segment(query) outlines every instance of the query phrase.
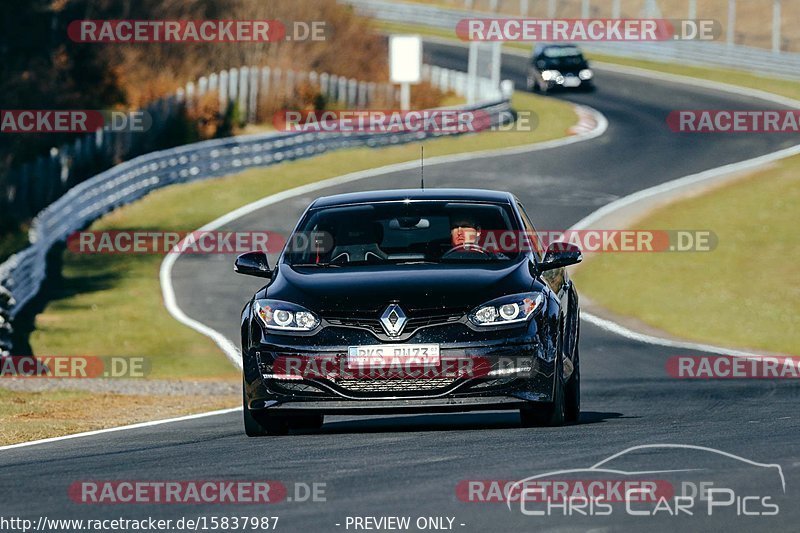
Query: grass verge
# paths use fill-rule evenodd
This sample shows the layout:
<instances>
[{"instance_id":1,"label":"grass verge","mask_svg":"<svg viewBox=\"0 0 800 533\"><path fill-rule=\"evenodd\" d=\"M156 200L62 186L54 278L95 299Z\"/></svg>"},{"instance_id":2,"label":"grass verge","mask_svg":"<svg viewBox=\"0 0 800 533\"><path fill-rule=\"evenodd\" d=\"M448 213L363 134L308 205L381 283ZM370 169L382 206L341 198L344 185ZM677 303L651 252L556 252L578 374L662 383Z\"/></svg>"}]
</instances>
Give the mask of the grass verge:
<instances>
[{"instance_id":1,"label":"grass verge","mask_svg":"<svg viewBox=\"0 0 800 533\"><path fill-rule=\"evenodd\" d=\"M163 307L158 276L162 257L149 255L80 255L65 251L63 258L63 282L48 295L49 302L37 318L30 341L35 354L145 356L150 358L150 379L185 380L220 380L239 382L239 374L209 339L174 321ZM237 175L164 188L133 204L120 208L92 224L89 230L164 231L190 231L234 209L263 197L293 187L347 173L417 159L419 152L418 143L380 149L360 148L344 150L270 167L249 170ZM534 111L538 116L538 127L532 131L489 132L425 141L425 153L427 157L527 144L564 137L577 120L571 104L524 93L515 93L512 104L518 111ZM36 395L6 391L0 399L18 406L17 411L0 411L0 428L17 420L43 420L42 424L31 424L29 433L24 423L8 438L17 441L57 435L122 423L119 417L95 418L102 410L87 409L85 416L74 419L60 417L58 408L50 409L44 402L28 401ZM174 409L188 405L183 398L163 396L140 410L126 411L125 423L153 418L153 405ZM75 405L106 401L125 402L131 397L109 398L66 390L80 399ZM195 404L184 412L197 412L209 409L208 405ZM237 405L235 398L227 406Z\"/></svg>"},{"instance_id":2,"label":"grass verge","mask_svg":"<svg viewBox=\"0 0 800 533\"><path fill-rule=\"evenodd\" d=\"M140 396L112 394L102 394L74 391L28 392L23 394L0 389L0 445L4 445L135 423L144 420L155 420L175 417L197 412L209 411L226 408L236 404L238 397L220 396L211 397L183 396L170 397L169 403L156 396Z\"/></svg>"},{"instance_id":3,"label":"grass verge","mask_svg":"<svg viewBox=\"0 0 800 533\"><path fill-rule=\"evenodd\" d=\"M638 318L647 324L679 337L723 346L751 348L800 356L800 271L796 263L797 235L797 207L800 203L800 157L792 157L736 182L692 198L681 200L654 211L636 224L635 229L705 229L716 232L719 246L711 252L679 253L598 254L591 257L575 271L574 276L581 291L598 304L620 315Z\"/></svg>"}]
</instances>

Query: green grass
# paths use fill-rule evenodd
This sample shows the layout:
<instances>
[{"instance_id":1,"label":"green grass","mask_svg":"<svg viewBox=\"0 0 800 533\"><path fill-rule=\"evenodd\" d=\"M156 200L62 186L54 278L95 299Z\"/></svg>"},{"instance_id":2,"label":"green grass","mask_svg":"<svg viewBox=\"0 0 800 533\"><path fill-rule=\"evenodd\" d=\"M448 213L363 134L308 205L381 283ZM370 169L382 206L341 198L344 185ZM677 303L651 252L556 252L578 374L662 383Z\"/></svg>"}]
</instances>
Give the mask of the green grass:
<instances>
[{"instance_id":1,"label":"green grass","mask_svg":"<svg viewBox=\"0 0 800 533\"><path fill-rule=\"evenodd\" d=\"M628 58L610 55L586 53L588 59L612 64L642 68L666 73L682 75L707 80L721 82L744 87L758 89L791 98L800 99L800 83L787 80L783 80L750 74L744 71L730 69L688 66L671 63ZM375 22L376 27L384 32L405 33L414 33L426 36L438 37L452 40L456 42L461 42L452 31L436 28L428 28L416 25L380 22ZM509 42L504 44L505 47L531 52L534 43Z\"/></svg>"},{"instance_id":2,"label":"green grass","mask_svg":"<svg viewBox=\"0 0 800 533\"><path fill-rule=\"evenodd\" d=\"M648 324L679 337L731 347L745 347L800 356L800 269L797 264L797 224L800 201L800 156L783 161L744 180L659 209L635 225L639 229L707 229L716 233L720 243L714 251L702 253L607 253L591 256L574 274L578 288L595 302L618 314L638 318Z\"/></svg>"},{"instance_id":3,"label":"green grass","mask_svg":"<svg viewBox=\"0 0 800 533\"><path fill-rule=\"evenodd\" d=\"M615 56L588 53L587 57L592 60L621 65L642 68L672 74L681 75L756 89L795 99L800 99L800 83L792 81L752 75L745 72L731 69L701 67L681 65L636 59L631 59Z\"/></svg>"},{"instance_id":4,"label":"green grass","mask_svg":"<svg viewBox=\"0 0 800 533\"><path fill-rule=\"evenodd\" d=\"M162 257L151 255L78 255L67 251L64 256L63 281L49 296L50 302L37 319L31 342L35 354L127 355L151 357L152 378L173 379L235 379L238 374L210 340L173 320L163 307L158 276ZM416 159L420 147L415 143L382 149L349 149L266 168L252 169L234 176L169 187L155 192L138 202L119 209L94 223L89 230L172 231L191 231L227 212L260 198L292 187L355 171ZM491 132L425 141L426 157L526 144L562 137L577 120L570 104L517 92L512 103L516 110L538 113L539 127L529 132Z\"/></svg>"}]
</instances>

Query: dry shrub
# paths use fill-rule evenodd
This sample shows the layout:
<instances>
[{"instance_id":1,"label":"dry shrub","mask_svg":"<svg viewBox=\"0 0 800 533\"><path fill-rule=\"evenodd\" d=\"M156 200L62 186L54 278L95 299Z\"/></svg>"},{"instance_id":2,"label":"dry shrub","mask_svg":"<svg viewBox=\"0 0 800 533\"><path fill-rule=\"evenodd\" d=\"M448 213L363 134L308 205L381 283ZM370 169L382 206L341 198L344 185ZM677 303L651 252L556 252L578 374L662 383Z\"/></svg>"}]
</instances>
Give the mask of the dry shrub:
<instances>
[{"instance_id":1,"label":"dry shrub","mask_svg":"<svg viewBox=\"0 0 800 533\"><path fill-rule=\"evenodd\" d=\"M441 91L434 87L428 81L424 81L411 87L411 99L412 107L416 109L422 109L433 108L439 106L444 96L444 95Z\"/></svg>"},{"instance_id":2,"label":"dry shrub","mask_svg":"<svg viewBox=\"0 0 800 533\"><path fill-rule=\"evenodd\" d=\"M216 91L210 91L203 95L195 98L193 105L187 109L187 118L191 121L196 124L198 136L202 139L208 139L216 137L222 126L224 118L219 111L219 93Z\"/></svg>"},{"instance_id":3,"label":"dry shrub","mask_svg":"<svg viewBox=\"0 0 800 533\"><path fill-rule=\"evenodd\" d=\"M197 0L144 0L129 4L115 16L119 18L148 18L193 20L208 19L234 19L238 20L275 19L282 21L290 33L294 21L325 21L325 41L281 41L270 43L152 43L118 44L104 47L103 52L109 64L117 66L116 73L129 104L136 107L171 92L188 82L207 74L234 67L267 65L298 71L318 71L370 81L382 81L388 78L386 41L370 29L367 19L355 15L352 9L331 0L279 0L266 2L259 0L220 0L212 2Z\"/></svg>"}]
</instances>

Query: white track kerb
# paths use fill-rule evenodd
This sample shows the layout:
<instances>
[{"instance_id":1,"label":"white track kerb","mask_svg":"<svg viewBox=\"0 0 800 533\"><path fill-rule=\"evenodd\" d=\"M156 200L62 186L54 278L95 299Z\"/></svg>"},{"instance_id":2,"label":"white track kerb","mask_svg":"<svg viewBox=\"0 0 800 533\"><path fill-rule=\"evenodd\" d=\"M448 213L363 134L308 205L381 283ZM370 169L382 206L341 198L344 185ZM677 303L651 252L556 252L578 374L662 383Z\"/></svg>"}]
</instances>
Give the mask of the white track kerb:
<instances>
[{"instance_id":1,"label":"white track kerb","mask_svg":"<svg viewBox=\"0 0 800 533\"><path fill-rule=\"evenodd\" d=\"M607 215L645 199L670 191L676 191L725 174L755 169L762 165L795 155L800 154L800 144L793 147L746 161L725 166L671 181L621 198L599 209L574 225L572 229L586 227ZM256 210L292 197L332 186L377 176L392 172L417 168L418 161L407 162L340 176L275 194L233 211L202 227L202 231L212 230ZM794 100L762 91L688 77L657 72L649 70L608 64L594 63L602 69L627 74L752 97L786 106L800 109L800 101ZM178 306L171 278L172 269L179 255L169 253L161 264L160 279L165 306L170 314L177 320L214 340L235 365L241 366L241 355L234 343L219 332L190 317ZM525 146L431 158L425 165L443 164L482 158L517 154L563 146L601 136L608 127L607 120L598 111L587 108L596 117L597 125L592 131L566 138ZM669 347L749 357L754 354L707 345L662 339L633 331L618 324L584 312L581 317L595 325L613 333L641 342ZM0 451L106 433L140 428L240 411L240 407L235 409L205 413L184 417L70 435L0 447ZM523 52L509 50L511 54L528 56Z\"/></svg>"}]
</instances>

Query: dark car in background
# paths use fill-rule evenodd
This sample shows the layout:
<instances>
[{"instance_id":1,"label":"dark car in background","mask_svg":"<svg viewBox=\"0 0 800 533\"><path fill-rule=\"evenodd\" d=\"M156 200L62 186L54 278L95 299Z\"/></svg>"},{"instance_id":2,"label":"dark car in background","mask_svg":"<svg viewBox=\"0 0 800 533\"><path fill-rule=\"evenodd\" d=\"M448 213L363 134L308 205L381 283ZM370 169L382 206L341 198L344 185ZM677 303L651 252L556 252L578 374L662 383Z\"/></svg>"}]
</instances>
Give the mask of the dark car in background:
<instances>
[{"instance_id":1,"label":"dark car in background","mask_svg":"<svg viewBox=\"0 0 800 533\"><path fill-rule=\"evenodd\" d=\"M236 258L235 272L270 279L246 305L241 316L244 422L247 435L283 434L290 428L320 428L325 414L417 413L507 409L520 410L523 425L557 425L578 420L580 410L579 297L564 267L581 261L580 249L568 243L555 243L542 251L536 232L520 202L510 193L480 190L430 189L426 190L394 190L344 194L317 199L306 209L273 269L269 267L265 253L251 251Z\"/></svg>"},{"instance_id":2,"label":"dark car in background","mask_svg":"<svg viewBox=\"0 0 800 533\"><path fill-rule=\"evenodd\" d=\"M529 91L545 93L555 89L571 89L594 90L594 72L578 47L570 44L538 44L534 49L528 70L527 87Z\"/></svg>"}]
</instances>

